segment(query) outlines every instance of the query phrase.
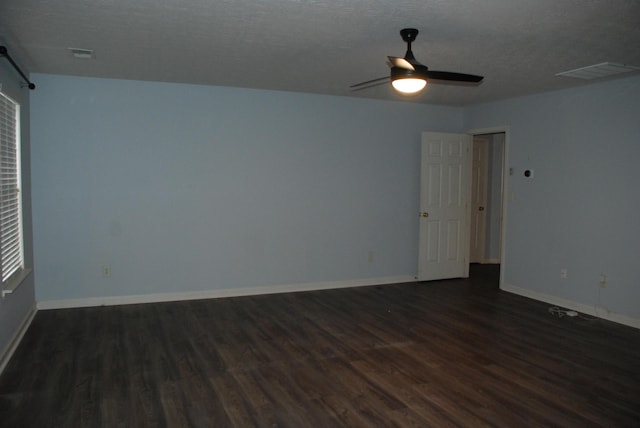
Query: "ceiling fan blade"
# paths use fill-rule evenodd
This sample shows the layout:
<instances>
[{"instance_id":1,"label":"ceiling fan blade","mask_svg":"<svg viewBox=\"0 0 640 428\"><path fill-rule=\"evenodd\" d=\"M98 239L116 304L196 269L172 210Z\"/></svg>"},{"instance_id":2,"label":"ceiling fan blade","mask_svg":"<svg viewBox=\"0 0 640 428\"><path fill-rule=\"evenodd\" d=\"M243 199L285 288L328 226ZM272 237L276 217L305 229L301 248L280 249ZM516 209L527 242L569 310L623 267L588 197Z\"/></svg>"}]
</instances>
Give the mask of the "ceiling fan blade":
<instances>
[{"instance_id":1,"label":"ceiling fan blade","mask_svg":"<svg viewBox=\"0 0 640 428\"><path fill-rule=\"evenodd\" d=\"M388 76L387 76L367 81L361 82L350 86L351 89L355 89L360 88L371 85L383 83L389 80L391 78Z\"/></svg>"},{"instance_id":2,"label":"ceiling fan blade","mask_svg":"<svg viewBox=\"0 0 640 428\"><path fill-rule=\"evenodd\" d=\"M445 80L450 81L467 82L471 82L475 83L479 82L483 80L483 76L472 75L468 74L459 73L442 71L436 71L428 70L423 72L427 79Z\"/></svg>"},{"instance_id":3,"label":"ceiling fan blade","mask_svg":"<svg viewBox=\"0 0 640 428\"><path fill-rule=\"evenodd\" d=\"M392 66L408 70L415 71L415 68L413 64L406 59L404 58L388 56L389 61L392 65Z\"/></svg>"},{"instance_id":4,"label":"ceiling fan blade","mask_svg":"<svg viewBox=\"0 0 640 428\"><path fill-rule=\"evenodd\" d=\"M386 79L385 80L372 83L368 85L356 87L357 88L350 88L351 93L352 92L356 92L365 90L373 88L379 86L384 85L388 85L390 80Z\"/></svg>"}]
</instances>

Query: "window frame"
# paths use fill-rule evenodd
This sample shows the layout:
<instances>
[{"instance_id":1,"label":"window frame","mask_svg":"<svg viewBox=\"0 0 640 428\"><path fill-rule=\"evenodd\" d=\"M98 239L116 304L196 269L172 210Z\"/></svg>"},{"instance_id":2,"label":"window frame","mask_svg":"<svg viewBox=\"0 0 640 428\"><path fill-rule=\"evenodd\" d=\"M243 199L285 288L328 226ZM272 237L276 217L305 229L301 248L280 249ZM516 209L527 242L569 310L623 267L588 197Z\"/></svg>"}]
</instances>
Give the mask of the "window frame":
<instances>
[{"instance_id":1,"label":"window frame","mask_svg":"<svg viewBox=\"0 0 640 428\"><path fill-rule=\"evenodd\" d=\"M24 237L21 150L21 105L0 88L0 121L8 124L9 131L5 132L3 124L0 122L0 278L2 285L2 297L14 291L22 282L30 272L25 266L25 252ZM5 206L7 202L15 204L14 208L5 211ZM5 252L9 250L9 263L5 263ZM5 236L8 232L12 236L9 242L5 242ZM6 164L3 158L8 152L10 160ZM15 187L15 192L11 193L11 186Z\"/></svg>"}]
</instances>

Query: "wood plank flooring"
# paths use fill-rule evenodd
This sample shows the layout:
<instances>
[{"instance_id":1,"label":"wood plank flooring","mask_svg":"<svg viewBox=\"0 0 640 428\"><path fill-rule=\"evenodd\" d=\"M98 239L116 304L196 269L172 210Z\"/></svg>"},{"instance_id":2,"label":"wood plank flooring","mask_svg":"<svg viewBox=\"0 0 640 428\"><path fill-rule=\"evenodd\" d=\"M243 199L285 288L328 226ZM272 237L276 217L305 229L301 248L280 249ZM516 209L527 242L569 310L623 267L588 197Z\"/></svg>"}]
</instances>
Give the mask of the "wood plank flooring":
<instances>
[{"instance_id":1,"label":"wood plank flooring","mask_svg":"<svg viewBox=\"0 0 640 428\"><path fill-rule=\"evenodd\" d=\"M640 426L640 330L597 319L554 317L547 312L548 305L497 290L498 270L493 266L473 266L471 279L466 279L297 293L153 304L40 311L0 379L0 427L372 427L449 427L532 427Z\"/></svg>"}]
</instances>

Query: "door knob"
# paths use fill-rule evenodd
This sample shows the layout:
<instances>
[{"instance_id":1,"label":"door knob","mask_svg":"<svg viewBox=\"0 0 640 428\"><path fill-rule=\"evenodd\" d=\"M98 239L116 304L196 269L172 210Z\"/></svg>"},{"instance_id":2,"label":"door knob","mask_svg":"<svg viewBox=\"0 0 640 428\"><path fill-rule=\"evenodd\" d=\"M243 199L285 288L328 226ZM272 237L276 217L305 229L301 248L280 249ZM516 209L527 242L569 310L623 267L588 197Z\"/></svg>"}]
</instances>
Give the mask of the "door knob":
<instances>
[{"instance_id":1,"label":"door knob","mask_svg":"<svg viewBox=\"0 0 640 428\"><path fill-rule=\"evenodd\" d=\"M420 215L421 217L425 217L425 218L429 216L429 213L427 212L421 212Z\"/></svg>"},{"instance_id":2,"label":"door knob","mask_svg":"<svg viewBox=\"0 0 640 428\"><path fill-rule=\"evenodd\" d=\"M481 206L477 209L480 211L484 211L485 208L482 206Z\"/></svg>"}]
</instances>

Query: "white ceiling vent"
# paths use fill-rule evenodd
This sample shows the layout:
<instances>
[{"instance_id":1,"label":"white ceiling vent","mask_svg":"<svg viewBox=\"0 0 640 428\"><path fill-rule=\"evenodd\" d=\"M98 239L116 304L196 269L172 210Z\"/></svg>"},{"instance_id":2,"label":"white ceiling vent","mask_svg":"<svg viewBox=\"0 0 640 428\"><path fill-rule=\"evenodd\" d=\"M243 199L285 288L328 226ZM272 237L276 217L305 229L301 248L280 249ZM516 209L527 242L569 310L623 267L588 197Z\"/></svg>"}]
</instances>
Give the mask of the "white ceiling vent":
<instances>
[{"instance_id":1,"label":"white ceiling vent","mask_svg":"<svg viewBox=\"0 0 640 428\"><path fill-rule=\"evenodd\" d=\"M76 48L68 48L74 58L83 59L93 59L94 57L94 50L90 49Z\"/></svg>"},{"instance_id":2,"label":"white ceiling vent","mask_svg":"<svg viewBox=\"0 0 640 428\"><path fill-rule=\"evenodd\" d=\"M606 62L555 74L557 76L574 78L588 80L601 78L623 73L631 72L640 70L640 67L631 66L623 64Z\"/></svg>"}]
</instances>

